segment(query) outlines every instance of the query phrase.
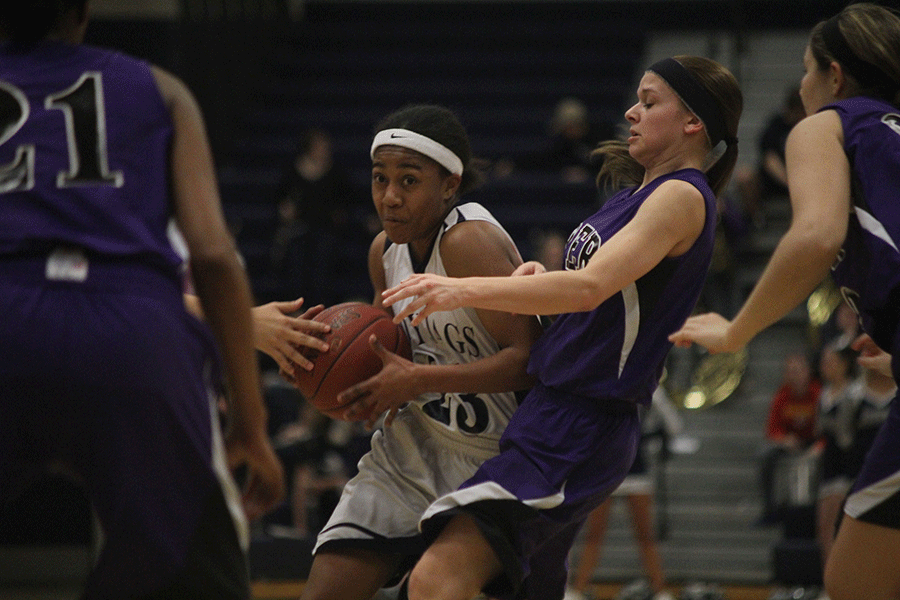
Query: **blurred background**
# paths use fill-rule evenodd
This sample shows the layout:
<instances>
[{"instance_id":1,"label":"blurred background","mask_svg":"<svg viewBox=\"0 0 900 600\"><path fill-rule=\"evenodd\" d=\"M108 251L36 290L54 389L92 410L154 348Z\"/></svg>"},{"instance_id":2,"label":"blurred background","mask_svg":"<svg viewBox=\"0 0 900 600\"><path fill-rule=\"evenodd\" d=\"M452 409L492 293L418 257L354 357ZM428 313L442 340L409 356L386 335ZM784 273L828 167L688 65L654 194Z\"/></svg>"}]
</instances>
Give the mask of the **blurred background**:
<instances>
[{"instance_id":1,"label":"blurred background","mask_svg":"<svg viewBox=\"0 0 900 600\"><path fill-rule=\"evenodd\" d=\"M597 142L618 135L643 70L658 59L679 54L707 55L730 68L742 85L745 102L741 126L739 167L721 206L720 240L701 307L730 316L748 294L791 217L786 192L763 167L798 117L790 113L808 32L815 23L841 10L847 0L151 0L94 0L87 41L144 58L180 76L194 92L203 110L216 162L224 206L259 303L305 296L308 305L371 298L365 255L379 226L371 205L369 151L374 126L383 116L409 103L439 103L455 110L470 133L475 155L486 160L486 183L467 197L488 207L512 234L524 257L555 265L569 231L601 205L607 193L594 184L597 167L587 155ZM686 598L770 598L787 590L812 589L821 583L820 553L815 540L815 464L776 468L775 501L791 516L772 525L758 523L765 501L760 469L768 446L767 419L789 355L804 354L818 379L818 357L826 341L842 332L835 315L839 300L825 285L807 303L756 339L745 352L712 358L693 350L672 351L663 387L680 423L647 447L655 493L654 532L668 582ZM275 436L295 470L294 495L278 514L256 528L251 558L259 598L292 594L262 583L302 582L308 568L309 546L329 502L321 490L336 489L350 473L319 448L312 463L305 458L311 438L333 450L359 432L333 431L313 419L263 360ZM0 518L0 598L69 598L90 563L97 538L87 502L74 485L49 477ZM622 597L627 584L645 577L627 510L615 505L593 579L599 597Z\"/></svg>"}]
</instances>

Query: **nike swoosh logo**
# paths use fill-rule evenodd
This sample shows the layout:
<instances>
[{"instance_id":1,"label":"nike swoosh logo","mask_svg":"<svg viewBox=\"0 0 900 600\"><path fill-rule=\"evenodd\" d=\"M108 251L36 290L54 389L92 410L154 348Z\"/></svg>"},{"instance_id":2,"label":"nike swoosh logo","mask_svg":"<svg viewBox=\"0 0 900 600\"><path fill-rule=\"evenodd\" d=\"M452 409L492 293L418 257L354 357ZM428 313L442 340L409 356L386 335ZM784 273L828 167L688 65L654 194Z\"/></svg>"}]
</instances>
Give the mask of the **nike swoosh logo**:
<instances>
[{"instance_id":1,"label":"nike swoosh logo","mask_svg":"<svg viewBox=\"0 0 900 600\"><path fill-rule=\"evenodd\" d=\"M400 135L399 135L395 133L391 133L390 136L391 139L401 138L405 138L408 136Z\"/></svg>"}]
</instances>

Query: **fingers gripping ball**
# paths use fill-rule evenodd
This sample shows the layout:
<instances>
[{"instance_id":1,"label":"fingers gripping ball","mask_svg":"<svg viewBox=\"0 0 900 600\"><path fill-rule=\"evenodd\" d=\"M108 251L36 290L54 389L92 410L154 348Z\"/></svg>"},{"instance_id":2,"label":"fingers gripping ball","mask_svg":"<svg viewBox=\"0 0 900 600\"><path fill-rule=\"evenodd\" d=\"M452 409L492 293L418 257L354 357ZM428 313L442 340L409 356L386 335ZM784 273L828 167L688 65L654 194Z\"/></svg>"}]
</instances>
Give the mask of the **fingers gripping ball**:
<instances>
[{"instance_id":1,"label":"fingers gripping ball","mask_svg":"<svg viewBox=\"0 0 900 600\"><path fill-rule=\"evenodd\" d=\"M382 368L382 360L372 349L368 340L373 333L385 349L409 359L411 355L410 342L402 327L392 322L392 315L381 309L364 303L348 302L330 307L315 316L314 320L329 324L332 330L322 338L329 346L329 350L323 353L308 349L303 350L304 355L312 361L314 365L312 371L298 370L296 380L297 386L305 398L321 412L339 420L343 411L352 402L342 405L338 403L337 396L340 392L377 374Z\"/></svg>"}]
</instances>

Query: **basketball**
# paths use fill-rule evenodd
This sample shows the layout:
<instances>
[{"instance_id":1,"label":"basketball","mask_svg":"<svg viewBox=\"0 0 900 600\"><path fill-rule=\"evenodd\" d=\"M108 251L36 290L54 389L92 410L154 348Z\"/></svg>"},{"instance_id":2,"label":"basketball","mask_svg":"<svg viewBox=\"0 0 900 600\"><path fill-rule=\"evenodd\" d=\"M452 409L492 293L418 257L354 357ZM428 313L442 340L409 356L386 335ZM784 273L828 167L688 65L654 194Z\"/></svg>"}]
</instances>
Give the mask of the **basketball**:
<instances>
[{"instance_id":1,"label":"basketball","mask_svg":"<svg viewBox=\"0 0 900 600\"><path fill-rule=\"evenodd\" d=\"M314 320L328 324L332 330L322 338L329 346L329 351L322 353L305 348L302 353L315 364L312 370L297 369L296 382L302 395L321 412L333 418L342 419L341 412L353 402L342 405L338 403L337 395L346 389L378 373L382 367L382 361L369 345L369 338L373 333L386 349L408 359L412 357L409 340L402 327L393 323L391 314L384 310L362 302L347 302L330 307L315 316Z\"/></svg>"}]
</instances>

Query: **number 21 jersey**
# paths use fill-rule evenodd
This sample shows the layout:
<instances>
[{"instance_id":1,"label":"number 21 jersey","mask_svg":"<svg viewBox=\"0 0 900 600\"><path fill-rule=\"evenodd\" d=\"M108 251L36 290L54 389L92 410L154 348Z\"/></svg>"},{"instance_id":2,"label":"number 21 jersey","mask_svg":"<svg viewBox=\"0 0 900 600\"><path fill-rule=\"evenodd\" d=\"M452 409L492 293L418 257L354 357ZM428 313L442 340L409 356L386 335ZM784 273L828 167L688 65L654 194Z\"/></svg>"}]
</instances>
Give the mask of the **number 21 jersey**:
<instances>
[{"instance_id":1,"label":"number 21 jersey","mask_svg":"<svg viewBox=\"0 0 900 600\"><path fill-rule=\"evenodd\" d=\"M166 230L171 211L169 172L159 166L167 164L172 134L172 122L148 63L121 54L85 45L75 46L59 42L45 42L25 54L6 44L0 45L0 200L0 255L43 253L58 245L78 246L94 254L145 261L173 270L181 262L168 240Z\"/></svg>"}]
</instances>

